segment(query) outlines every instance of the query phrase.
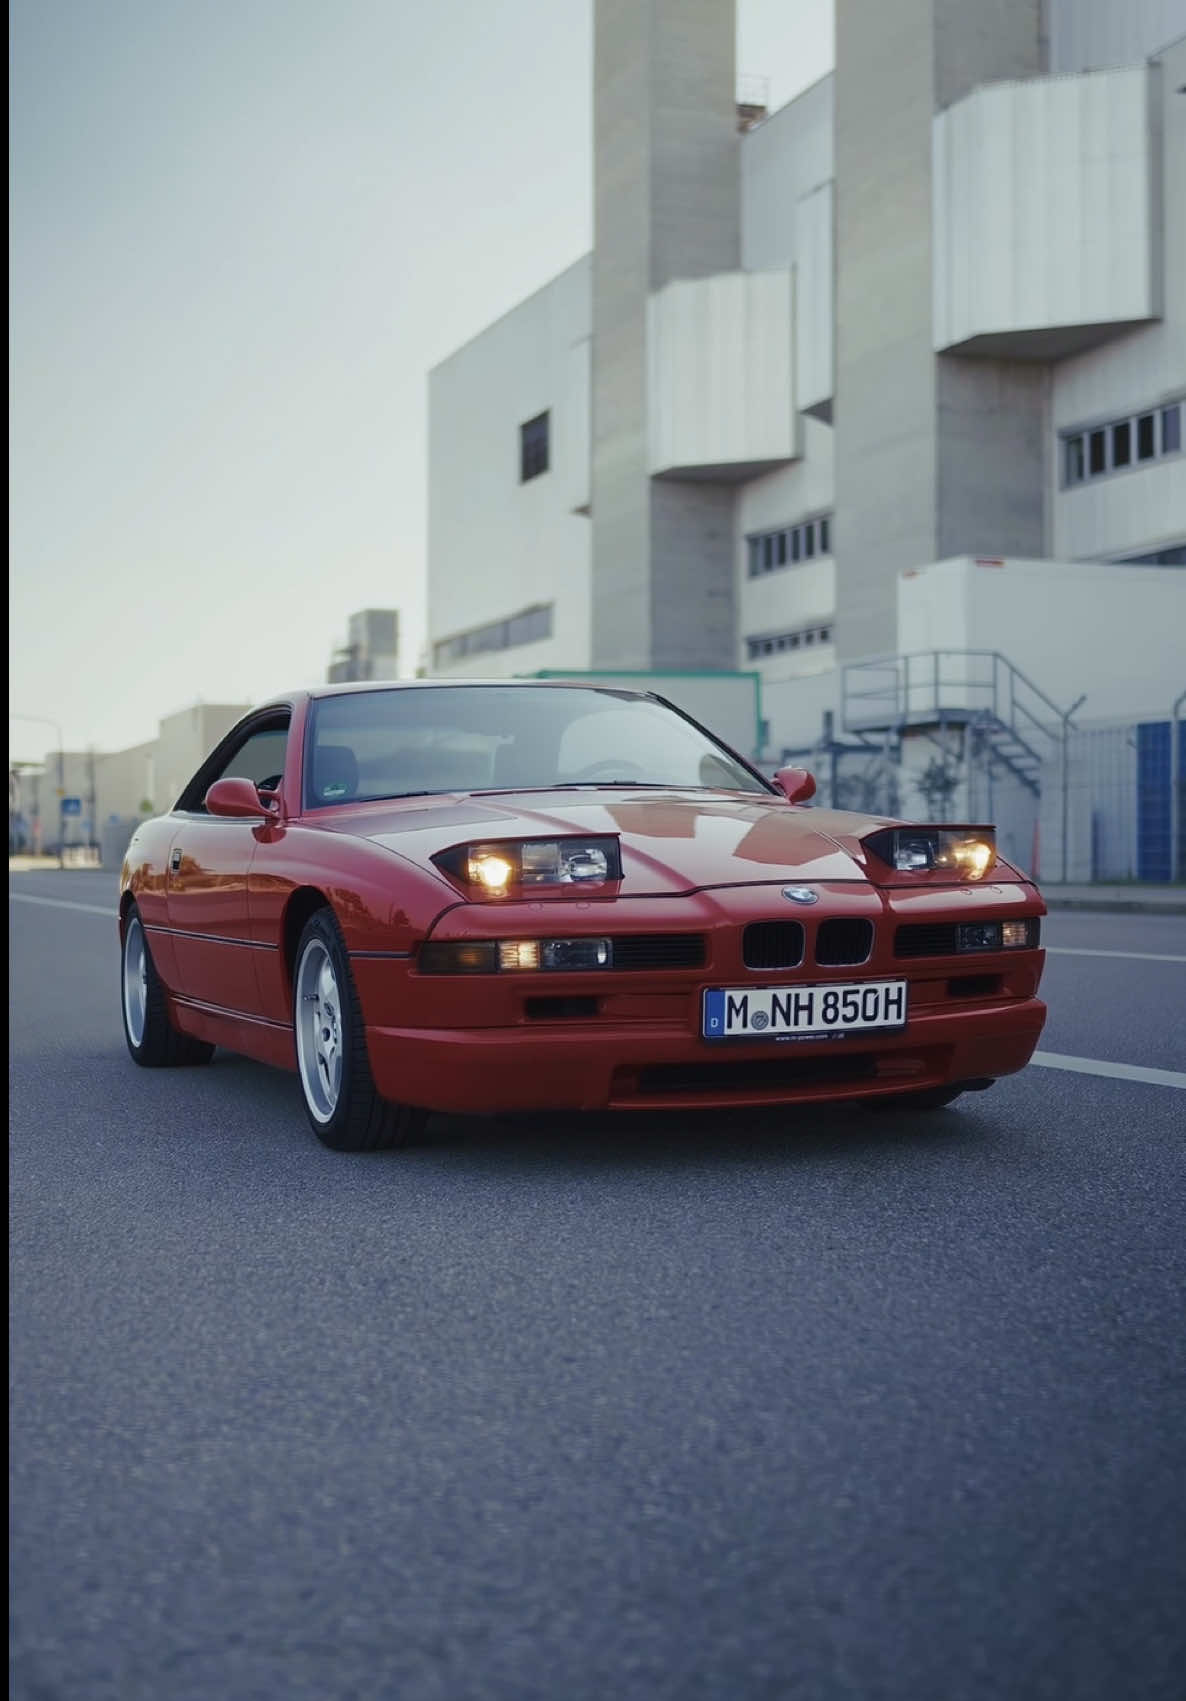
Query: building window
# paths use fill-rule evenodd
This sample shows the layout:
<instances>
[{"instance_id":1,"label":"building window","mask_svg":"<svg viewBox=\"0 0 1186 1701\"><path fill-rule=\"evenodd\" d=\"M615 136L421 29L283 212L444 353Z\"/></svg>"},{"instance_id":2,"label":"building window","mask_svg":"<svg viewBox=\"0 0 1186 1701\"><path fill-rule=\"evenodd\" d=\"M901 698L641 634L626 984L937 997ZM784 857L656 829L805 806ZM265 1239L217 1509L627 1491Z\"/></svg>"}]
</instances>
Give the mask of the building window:
<instances>
[{"instance_id":1,"label":"building window","mask_svg":"<svg viewBox=\"0 0 1186 1701\"><path fill-rule=\"evenodd\" d=\"M1118 564L1170 566L1186 567L1186 541L1166 548L1119 559Z\"/></svg>"},{"instance_id":2,"label":"building window","mask_svg":"<svg viewBox=\"0 0 1186 1701\"><path fill-rule=\"evenodd\" d=\"M550 430L550 414L547 411L520 425L520 482L526 482L549 470Z\"/></svg>"},{"instance_id":3,"label":"building window","mask_svg":"<svg viewBox=\"0 0 1186 1701\"><path fill-rule=\"evenodd\" d=\"M775 654L798 650L802 647L828 643L832 640L832 629L830 625L814 625L793 631L749 637L746 641L748 659L753 660L763 659Z\"/></svg>"},{"instance_id":4,"label":"building window","mask_svg":"<svg viewBox=\"0 0 1186 1701\"><path fill-rule=\"evenodd\" d=\"M1119 472L1181 451L1181 427L1183 403L1175 402L1163 408L1116 420L1091 429L1064 433L1062 437L1062 483L1064 488L1114 472Z\"/></svg>"},{"instance_id":5,"label":"building window","mask_svg":"<svg viewBox=\"0 0 1186 1701\"><path fill-rule=\"evenodd\" d=\"M550 637L553 630L553 604L533 606L511 617L454 635L435 643L433 648L434 666L439 668L471 656L508 649Z\"/></svg>"},{"instance_id":6,"label":"building window","mask_svg":"<svg viewBox=\"0 0 1186 1701\"><path fill-rule=\"evenodd\" d=\"M748 577L753 578L830 552L830 515L824 515L768 532L746 536Z\"/></svg>"}]
</instances>

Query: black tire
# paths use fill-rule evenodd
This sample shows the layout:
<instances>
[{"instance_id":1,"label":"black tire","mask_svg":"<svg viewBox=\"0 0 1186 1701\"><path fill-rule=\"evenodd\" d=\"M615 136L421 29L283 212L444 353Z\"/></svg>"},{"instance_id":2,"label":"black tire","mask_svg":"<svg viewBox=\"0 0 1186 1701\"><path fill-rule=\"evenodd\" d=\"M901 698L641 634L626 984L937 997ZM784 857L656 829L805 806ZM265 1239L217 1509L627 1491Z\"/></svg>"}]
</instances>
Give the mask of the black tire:
<instances>
[{"instance_id":1,"label":"black tire","mask_svg":"<svg viewBox=\"0 0 1186 1701\"><path fill-rule=\"evenodd\" d=\"M209 1064L214 1054L214 1045L181 1032L174 1027L170 1019L165 991L153 963L146 933L137 907L133 903L125 917L121 947L120 982L120 1004L126 1042L132 1059L141 1067L183 1067Z\"/></svg>"},{"instance_id":2,"label":"black tire","mask_svg":"<svg viewBox=\"0 0 1186 1701\"><path fill-rule=\"evenodd\" d=\"M382 1151L402 1146L421 1131L428 1114L416 1108L387 1101L376 1090L367 1053L364 1022L348 956L331 909L316 910L303 929L297 949L293 977L294 1042L303 1101L312 1129L321 1143L338 1152Z\"/></svg>"},{"instance_id":3,"label":"black tire","mask_svg":"<svg viewBox=\"0 0 1186 1701\"><path fill-rule=\"evenodd\" d=\"M870 1110L883 1113L902 1111L931 1111L944 1108L962 1095L965 1089L960 1083L923 1090L916 1093L896 1094L865 1101L865 1107Z\"/></svg>"}]
</instances>

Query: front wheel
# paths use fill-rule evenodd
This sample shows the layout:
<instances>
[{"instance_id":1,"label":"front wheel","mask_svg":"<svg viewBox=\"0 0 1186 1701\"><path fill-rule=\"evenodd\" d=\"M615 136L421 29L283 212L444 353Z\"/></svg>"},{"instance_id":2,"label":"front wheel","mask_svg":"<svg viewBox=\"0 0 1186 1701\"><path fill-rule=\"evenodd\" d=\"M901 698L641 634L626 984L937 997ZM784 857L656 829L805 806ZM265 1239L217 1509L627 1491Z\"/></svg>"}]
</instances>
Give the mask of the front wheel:
<instances>
[{"instance_id":1,"label":"front wheel","mask_svg":"<svg viewBox=\"0 0 1186 1701\"><path fill-rule=\"evenodd\" d=\"M153 964L144 927L137 907L132 905L125 920L121 953L121 1006L125 1036L129 1051L135 1062L142 1067L176 1067L209 1063L214 1054L215 1046L178 1031L170 1020L165 991Z\"/></svg>"},{"instance_id":2,"label":"front wheel","mask_svg":"<svg viewBox=\"0 0 1186 1701\"><path fill-rule=\"evenodd\" d=\"M371 1151L399 1147L420 1130L427 1113L384 1100L376 1090L370 1068L361 1010L343 941L329 909L318 910L306 924L298 946L293 991L294 1036L298 1070L306 1112L320 1142L337 1151Z\"/></svg>"}]
</instances>

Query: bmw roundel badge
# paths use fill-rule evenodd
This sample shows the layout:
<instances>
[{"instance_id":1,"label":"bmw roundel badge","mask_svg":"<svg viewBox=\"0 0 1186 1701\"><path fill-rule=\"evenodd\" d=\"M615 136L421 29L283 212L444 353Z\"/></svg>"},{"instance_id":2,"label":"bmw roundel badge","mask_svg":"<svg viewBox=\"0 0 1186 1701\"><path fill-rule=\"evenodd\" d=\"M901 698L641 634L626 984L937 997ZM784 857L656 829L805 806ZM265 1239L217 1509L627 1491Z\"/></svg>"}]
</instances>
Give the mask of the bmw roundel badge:
<instances>
[{"instance_id":1,"label":"bmw roundel badge","mask_svg":"<svg viewBox=\"0 0 1186 1701\"><path fill-rule=\"evenodd\" d=\"M782 896L792 901L804 904L813 904L818 901L818 894L813 888L806 886L789 886L782 889Z\"/></svg>"}]
</instances>

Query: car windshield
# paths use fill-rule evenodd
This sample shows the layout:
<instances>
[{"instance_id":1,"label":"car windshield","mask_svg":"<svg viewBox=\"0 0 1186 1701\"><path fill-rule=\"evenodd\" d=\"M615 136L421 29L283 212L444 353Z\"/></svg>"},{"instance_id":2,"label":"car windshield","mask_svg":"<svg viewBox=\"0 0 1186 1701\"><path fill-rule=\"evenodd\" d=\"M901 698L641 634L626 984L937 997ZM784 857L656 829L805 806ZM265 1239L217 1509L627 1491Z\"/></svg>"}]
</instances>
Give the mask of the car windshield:
<instances>
[{"instance_id":1,"label":"car windshield","mask_svg":"<svg viewBox=\"0 0 1186 1701\"><path fill-rule=\"evenodd\" d=\"M307 761L306 807L437 793L604 786L655 786L765 793L770 788L719 744L673 710L653 700L606 688L459 685L353 692L315 700Z\"/></svg>"}]
</instances>

